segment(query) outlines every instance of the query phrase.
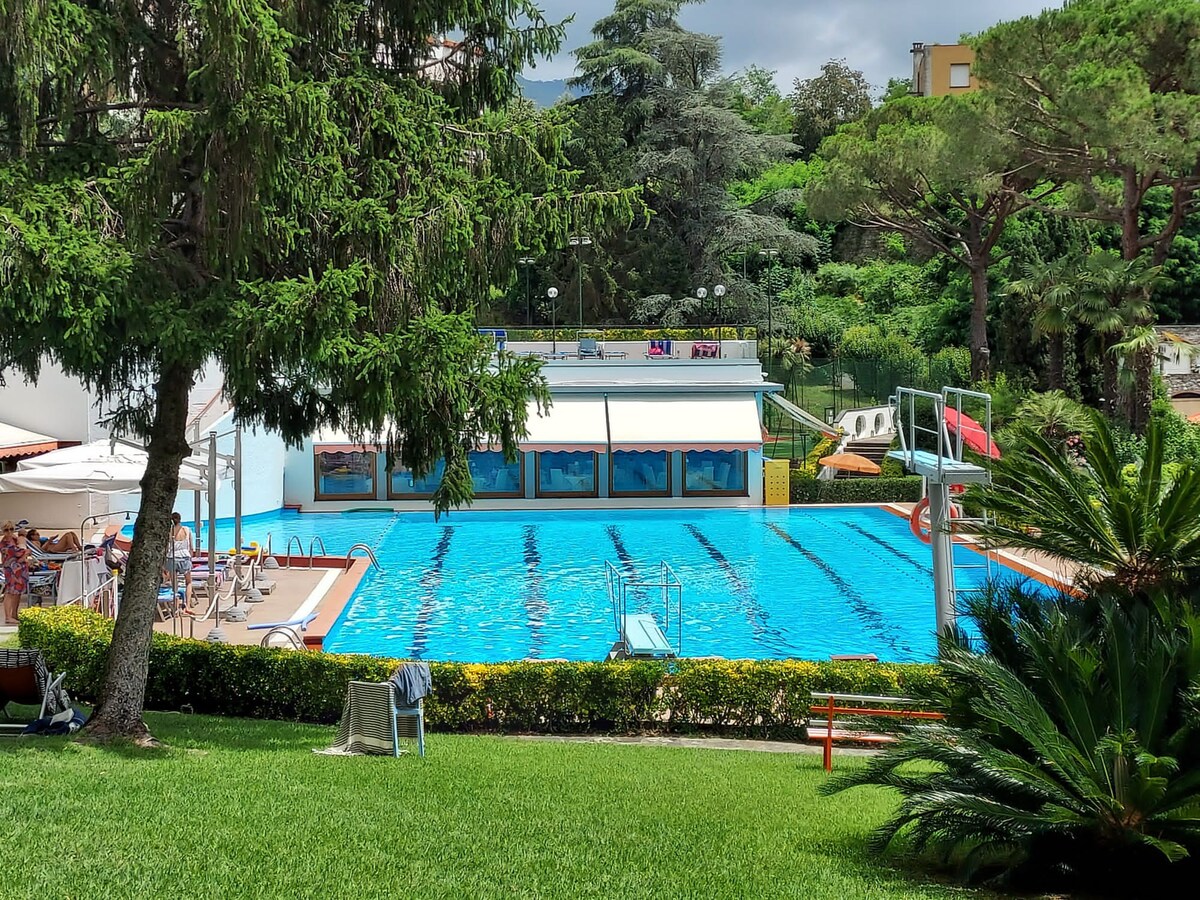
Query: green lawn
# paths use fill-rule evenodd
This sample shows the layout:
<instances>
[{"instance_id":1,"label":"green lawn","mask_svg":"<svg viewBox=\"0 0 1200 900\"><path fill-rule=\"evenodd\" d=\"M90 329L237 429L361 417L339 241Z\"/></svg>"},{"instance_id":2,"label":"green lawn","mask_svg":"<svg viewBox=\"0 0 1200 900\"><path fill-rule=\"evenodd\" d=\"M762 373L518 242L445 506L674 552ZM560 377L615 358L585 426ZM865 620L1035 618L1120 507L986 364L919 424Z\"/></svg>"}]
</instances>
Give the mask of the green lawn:
<instances>
[{"instance_id":1,"label":"green lawn","mask_svg":"<svg viewBox=\"0 0 1200 900\"><path fill-rule=\"evenodd\" d=\"M0 822L4 822L4 897L426 897L821 898L942 898L965 893L877 864L862 849L864 832L888 813L894 799L871 790L825 799L815 792L825 778L818 756L535 741L492 737L432 735L427 758L329 758L310 752L331 742L332 728L159 713L148 717L152 728L172 749L156 752L102 750L54 739L0 739Z\"/></svg>"}]
</instances>

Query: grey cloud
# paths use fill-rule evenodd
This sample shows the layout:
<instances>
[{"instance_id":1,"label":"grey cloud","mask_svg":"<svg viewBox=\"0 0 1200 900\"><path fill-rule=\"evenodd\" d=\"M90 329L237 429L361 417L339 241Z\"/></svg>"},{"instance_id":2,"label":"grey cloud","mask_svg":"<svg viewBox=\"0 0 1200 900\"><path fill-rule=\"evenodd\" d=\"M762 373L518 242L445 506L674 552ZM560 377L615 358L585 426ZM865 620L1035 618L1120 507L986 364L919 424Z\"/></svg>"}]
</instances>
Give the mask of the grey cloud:
<instances>
[{"instance_id":1,"label":"grey cloud","mask_svg":"<svg viewBox=\"0 0 1200 900\"><path fill-rule=\"evenodd\" d=\"M786 92L795 78L816 75L821 64L831 58L845 58L852 67L862 69L871 83L881 89L891 77L907 77L910 65L909 48L914 41L955 43L961 34L980 31L1001 20L1037 13L1050 4L1043 0L712 0L684 8L680 21L687 28L720 36L723 41L725 68L732 72L753 65L776 71L779 84ZM539 79L566 78L573 72L573 60L569 51L589 41L592 23L612 10L613 0L540 0L547 17L554 22L575 14L563 52L526 74Z\"/></svg>"}]
</instances>

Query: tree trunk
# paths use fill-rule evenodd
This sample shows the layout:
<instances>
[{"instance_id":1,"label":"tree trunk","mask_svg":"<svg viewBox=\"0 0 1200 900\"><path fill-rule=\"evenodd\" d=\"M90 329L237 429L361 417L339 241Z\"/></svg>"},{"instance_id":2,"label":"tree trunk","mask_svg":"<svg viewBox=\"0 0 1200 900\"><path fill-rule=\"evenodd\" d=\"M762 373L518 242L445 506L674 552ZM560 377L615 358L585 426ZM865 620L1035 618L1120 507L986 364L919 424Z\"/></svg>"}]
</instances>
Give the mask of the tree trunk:
<instances>
[{"instance_id":1,"label":"tree trunk","mask_svg":"<svg viewBox=\"0 0 1200 900\"><path fill-rule=\"evenodd\" d=\"M1150 421L1153 387L1153 373L1155 365L1155 352L1148 348L1138 352L1133 362L1134 370L1134 383L1129 399L1128 421L1135 434L1144 434Z\"/></svg>"},{"instance_id":2,"label":"tree trunk","mask_svg":"<svg viewBox=\"0 0 1200 900\"><path fill-rule=\"evenodd\" d=\"M974 382L986 379L990 373L990 350L988 345L987 324L987 317L989 298L987 265L981 264L970 267L970 271L973 299L970 323L971 376Z\"/></svg>"},{"instance_id":3,"label":"tree trunk","mask_svg":"<svg viewBox=\"0 0 1200 900\"><path fill-rule=\"evenodd\" d=\"M1111 350L1114 340L1106 335L1101 338L1102 396L1102 408L1108 416L1116 416L1120 406L1120 393L1118 381L1118 362Z\"/></svg>"},{"instance_id":4,"label":"tree trunk","mask_svg":"<svg viewBox=\"0 0 1200 900\"><path fill-rule=\"evenodd\" d=\"M1065 337L1062 330L1049 335L1048 358L1048 390L1064 390L1065 386L1064 369L1064 351Z\"/></svg>"},{"instance_id":5,"label":"tree trunk","mask_svg":"<svg viewBox=\"0 0 1200 900\"><path fill-rule=\"evenodd\" d=\"M139 744L155 743L142 718L152 629L156 613L158 593L170 530L170 518L177 495L181 462L190 452L186 439L189 392L193 384L193 371L182 367L168 367L161 373L156 386L157 402L150 433L147 467L141 483L141 499L124 584L99 701L82 734L96 742L125 738Z\"/></svg>"}]
</instances>

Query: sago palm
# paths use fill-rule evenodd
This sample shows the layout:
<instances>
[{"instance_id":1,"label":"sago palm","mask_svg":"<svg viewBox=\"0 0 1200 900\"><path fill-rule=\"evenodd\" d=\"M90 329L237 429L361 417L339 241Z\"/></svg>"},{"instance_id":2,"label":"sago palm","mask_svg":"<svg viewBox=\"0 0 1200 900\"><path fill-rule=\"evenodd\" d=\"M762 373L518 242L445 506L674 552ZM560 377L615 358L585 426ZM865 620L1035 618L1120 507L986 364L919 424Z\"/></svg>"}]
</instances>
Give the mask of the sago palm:
<instances>
[{"instance_id":1,"label":"sago palm","mask_svg":"<svg viewBox=\"0 0 1200 900\"><path fill-rule=\"evenodd\" d=\"M1126 477L1107 421L1096 411L1088 411L1091 421L1084 440L1086 463L1082 464L1065 454L1059 444L1028 428L1021 433L1020 449L992 463L992 484L973 490L974 501L993 515L994 522L979 527L979 534L989 546L1019 548L1040 552L1071 566L1078 566L1077 578L1092 585L1117 584L1131 591L1144 591L1157 586L1200 586L1200 469L1194 460L1172 466L1169 478L1163 466L1163 424L1156 418L1148 428L1145 454L1134 479Z\"/></svg>"},{"instance_id":2,"label":"sago palm","mask_svg":"<svg viewBox=\"0 0 1200 900\"><path fill-rule=\"evenodd\" d=\"M895 787L903 798L897 813L873 834L873 847L880 851L904 834L917 850L934 850L969 874L1011 876L1045 888L1064 882L1078 889L1103 887L1126 897L1128 884L1146 884L1180 869L1179 863L1200 852L1200 720L1197 716L1200 628L1193 611L1167 603L1128 605L1103 594L1086 603L1046 604L1033 622L1018 616L1004 624L1013 645L1004 655L978 654L945 640L941 658L952 698L965 699L944 723L907 729L894 747L861 769L831 781L830 792L868 784Z\"/></svg>"}]
</instances>

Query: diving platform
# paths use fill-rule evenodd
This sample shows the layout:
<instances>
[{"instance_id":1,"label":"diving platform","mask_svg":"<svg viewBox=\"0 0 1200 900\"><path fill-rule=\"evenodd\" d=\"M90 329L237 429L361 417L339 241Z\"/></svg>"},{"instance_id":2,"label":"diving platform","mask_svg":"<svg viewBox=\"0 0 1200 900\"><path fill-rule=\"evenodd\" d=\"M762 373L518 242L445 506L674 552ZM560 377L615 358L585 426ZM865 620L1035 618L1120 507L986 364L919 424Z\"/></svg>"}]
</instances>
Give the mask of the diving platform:
<instances>
[{"instance_id":1,"label":"diving platform","mask_svg":"<svg viewBox=\"0 0 1200 900\"><path fill-rule=\"evenodd\" d=\"M646 614L625 615L622 621L621 634L621 641L626 656L631 658L652 659L674 658L677 652L659 626L653 616Z\"/></svg>"},{"instance_id":2,"label":"diving platform","mask_svg":"<svg viewBox=\"0 0 1200 900\"><path fill-rule=\"evenodd\" d=\"M638 566L631 560L625 560L623 568L605 561L605 579L617 637L607 658L663 659L676 658L682 654L682 583L668 563L661 560L653 569L655 576L644 574L645 568ZM645 611L653 607L661 609L661 616Z\"/></svg>"},{"instance_id":3,"label":"diving platform","mask_svg":"<svg viewBox=\"0 0 1200 900\"><path fill-rule=\"evenodd\" d=\"M933 452L914 449L909 450L901 449L888 452L887 457L900 461L910 472L933 480L956 484L986 483L988 479L988 471L982 466L950 457L940 456Z\"/></svg>"}]
</instances>

